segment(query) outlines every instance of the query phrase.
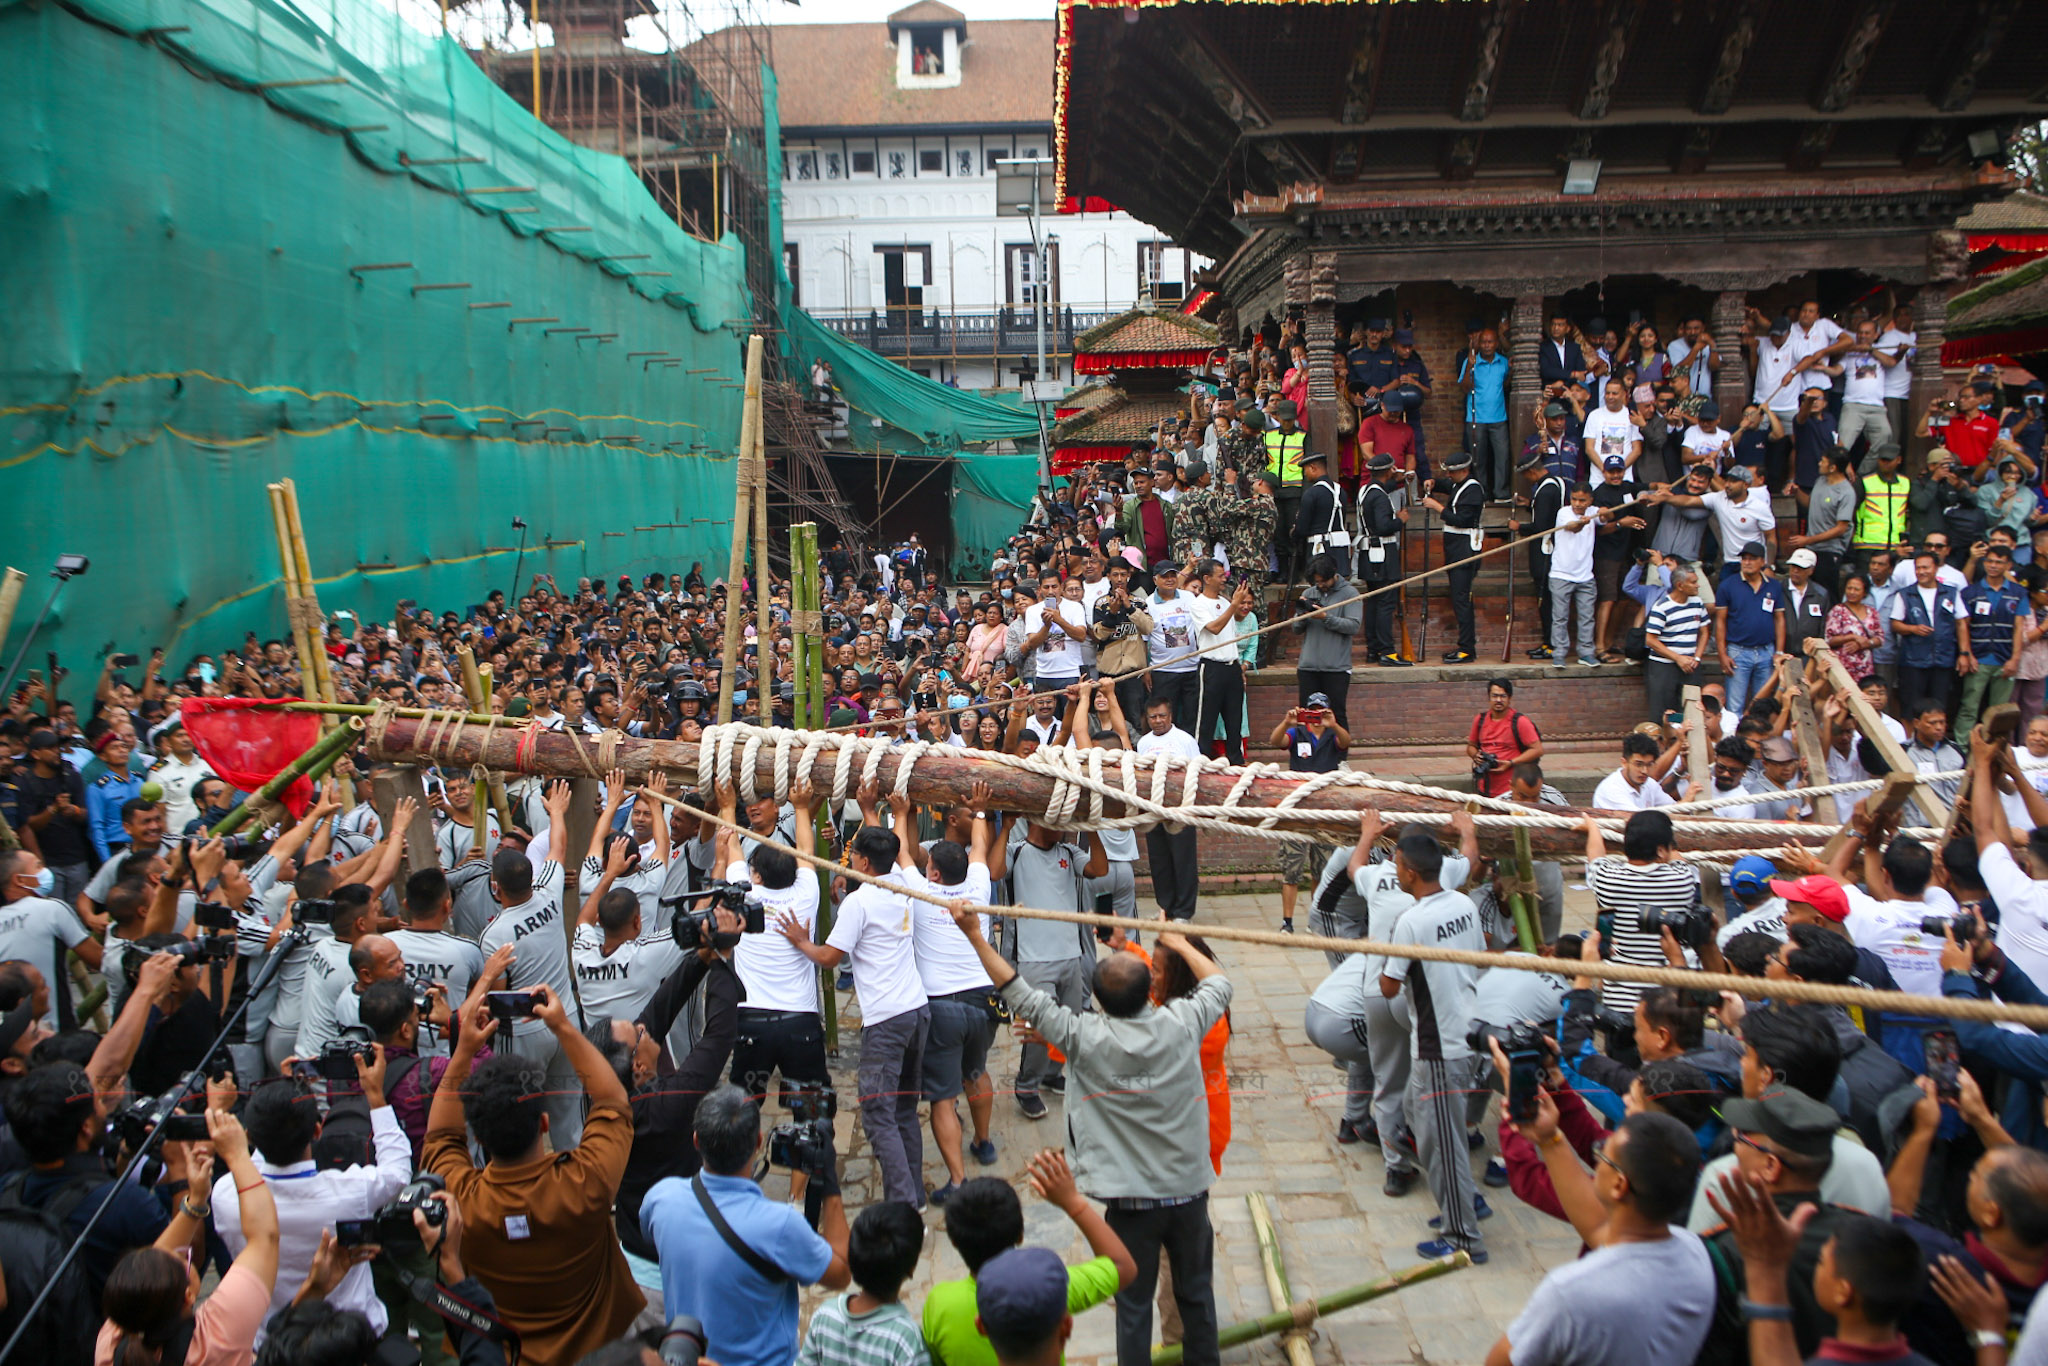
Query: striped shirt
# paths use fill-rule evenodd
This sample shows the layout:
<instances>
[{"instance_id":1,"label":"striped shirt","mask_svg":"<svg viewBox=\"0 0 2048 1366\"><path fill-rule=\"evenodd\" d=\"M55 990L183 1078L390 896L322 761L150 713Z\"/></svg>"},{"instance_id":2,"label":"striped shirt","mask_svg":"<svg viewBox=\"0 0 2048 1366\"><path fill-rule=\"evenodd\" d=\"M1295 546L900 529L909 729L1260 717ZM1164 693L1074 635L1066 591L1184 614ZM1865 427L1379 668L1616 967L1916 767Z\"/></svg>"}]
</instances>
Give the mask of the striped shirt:
<instances>
[{"instance_id":1,"label":"striped shirt","mask_svg":"<svg viewBox=\"0 0 2048 1366\"><path fill-rule=\"evenodd\" d=\"M1656 636L1666 648L1681 656L1688 656L1697 652L1708 617L1708 611L1697 592L1683 604L1668 595L1649 610L1645 634ZM1652 652L1651 659L1663 659L1662 655Z\"/></svg>"},{"instance_id":2,"label":"striped shirt","mask_svg":"<svg viewBox=\"0 0 2048 1366\"><path fill-rule=\"evenodd\" d=\"M813 1315L796 1359L797 1366L927 1366L929 1359L919 1323L899 1301L884 1304L866 1314L854 1315L848 1308L850 1293L838 1296L819 1307Z\"/></svg>"},{"instance_id":3,"label":"striped shirt","mask_svg":"<svg viewBox=\"0 0 2048 1366\"><path fill-rule=\"evenodd\" d=\"M1637 912L1646 908L1685 909L1700 905L1700 878L1695 866L1678 862L1635 865L1619 855L1606 855L1587 864L1587 882L1594 892L1599 911L1613 914L1613 934L1604 944L1612 961L1662 967L1670 966L1663 955L1661 935L1640 929ZM1601 984L1601 1007L1627 1014L1648 988L1642 983L1607 981Z\"/></svg>"}]
</instances>

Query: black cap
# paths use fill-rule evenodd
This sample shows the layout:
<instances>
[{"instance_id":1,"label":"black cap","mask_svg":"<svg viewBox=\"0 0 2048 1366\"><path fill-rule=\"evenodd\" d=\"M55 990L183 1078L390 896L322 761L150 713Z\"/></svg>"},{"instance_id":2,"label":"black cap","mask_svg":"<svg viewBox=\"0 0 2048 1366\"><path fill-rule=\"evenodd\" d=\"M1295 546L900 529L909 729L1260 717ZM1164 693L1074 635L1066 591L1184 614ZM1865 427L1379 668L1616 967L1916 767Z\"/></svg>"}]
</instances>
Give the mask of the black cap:
<instances>
[{"instance_id":1,"label":"black cap","mask_svg":"<svg viewBox=\"0 0 2048 1366\"><path fill-rule=\"evenodd\" d=\"M1382 472L1393 468L1394 462L1392 455L1387 453L1378 453L1368 459L1366 468L1375 472Z\"/></svg>"},{"instance_id":2,"label":"black cap","mask_svg":"<svg viewBox=\"0 0 2048 1366\"><path fill-rule=\"evenodd\" d=\"M1764 544L1760 541L1752 540L1743 544L1738 555L1742 558L1754 557L1767 559L1768 553Z\"/></svg>"},{"instance_id":3,"label":"black cap","mask_svg":"<svg viewBox=\"0 0 2048 1366\"><path fill-rule=\"evenodd\" d=\"M1057 1330L1068 1311L1068 1270L1051 1249L1025 1246L1003 1251L982 1265L974 1278L977 1314L989 1338L1007 1348L1023 1348L1043 1342Z\"/></svg>"},{"instance_id":4,"label":"black cap","mask_svg":"<svg viewBox=\"0 0 2048 1366\"><path fill-rule=\"evenodd\" d=\"M1720 409L1718 403L1710 398L1702 401L1696 411L1696 417L1701 420L1717 420L1720 416Z\"/></svg>"},{"instance_id":5,"label":"black cap","mask_svg":"<svg viewBox=\"0 0 2048 1366\"><path fill-rule=\"evenodd\" d=\"M1722 1117L1732 1130L1761 1134L1793 1152L1816 1157L1832 1153L1834 1136L1843 1123L1835 1109L1796 1090L1782 1090L1755 1100L1735 1099L1722 1105Z\"/></svg>"},{"instance_id":6,"label":"black cap","mask_svg":"<svg viewBox=\"0 0 2048 1366\"><path fill-rule=\"evenodd\" d=\"M1469 467L1473 462L1470 454L1461 450L1454 450L1439 459L1439 464L1446 469L1457 469Z\"/></svg>"},{"instance_id":7,"label":"black cap","mask_svg":"<svg viewBox=\"0 0 2048 1366\"><path fill-rule=\"evenodd\" d=\"M1328 465L1328 458L1324 453L1313 450L1303 452L1299 462L1304 470L1312 464Z\"/></svg>"}]
</instances>

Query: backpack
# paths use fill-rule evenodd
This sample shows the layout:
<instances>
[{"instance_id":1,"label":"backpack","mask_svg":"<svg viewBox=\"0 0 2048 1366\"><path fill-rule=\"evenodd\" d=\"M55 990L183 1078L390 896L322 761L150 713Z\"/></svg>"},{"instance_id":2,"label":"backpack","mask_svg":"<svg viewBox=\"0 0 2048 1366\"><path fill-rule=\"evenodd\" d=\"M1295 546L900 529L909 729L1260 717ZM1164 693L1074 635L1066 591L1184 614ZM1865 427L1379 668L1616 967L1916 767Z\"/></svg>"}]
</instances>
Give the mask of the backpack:
<instances>
[{"instance_id":1,"label":"backpack","mask_svg":"<svg viewBox=\"0 0 2048 1366\"><path fill-rule=\"evenodd\" d=\"M331 1099L321 1132L313 1144L312 1155L319 1170L339 1170L354 1166L376 1166L376 1156L373 1124L361 1092L353 1091ZM387 1098L422 1060L416 1055L388 1060L384 1086Z\"/></svg>"},{"instance_id":2,"label":"backpack","mask_svg":"<svg viewBox=\"0 0 2048 1366\"><path fill-rule=\"evenodd\" d=\"M0 1312L0 1343L11 1337L38 1294L44 1289L76 1239L67 1220L103 1178L81 1175L56 1188L40 1207L23 1203L21 1193L29 1173L17 1172L0 1184L0 1239L7 1249L4 1271L7 1304ZM74 1260L58 1275L54 1288L17 1349L19 1359L54 1366L85 1366L93 1360L98 1329L104 1318L81 1260Z\"/></svg>"}]
</instances>

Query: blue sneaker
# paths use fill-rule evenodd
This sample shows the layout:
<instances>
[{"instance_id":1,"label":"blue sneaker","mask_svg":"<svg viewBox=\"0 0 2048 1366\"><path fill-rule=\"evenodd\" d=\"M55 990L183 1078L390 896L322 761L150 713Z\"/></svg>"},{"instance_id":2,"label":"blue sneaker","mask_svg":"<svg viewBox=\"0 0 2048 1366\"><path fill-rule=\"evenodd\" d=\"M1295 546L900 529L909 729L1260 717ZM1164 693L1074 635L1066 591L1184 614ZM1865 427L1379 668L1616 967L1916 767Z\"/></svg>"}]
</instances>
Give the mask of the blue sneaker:
<instances>
[{"instance_id":1,"label":"blue sneaker","mask_svg":"<svg viewBox=\"0 0 2048 1366\"><path fill-rule=\"evenodd\" d=\"M1493 1217L1493 1211L1482 1195L1475 1195L1474 1204L1474 1211L1477 1218L1483 1220ZM1443 1218L1439 1215L1431 1217L1428 1221L1428 1226L1435 1230L1441 1230Z\"/></svg>"},{"instance_id":2,"label":"blue sneaker","mask_svg":"<svg viewBox=\"0 0 2048 1366\"><path fill-rule=\"evenodd\" d=\"M969 1152L981 1166L994 1165L997 1160L997 1148L992 1138L969 1144Z\"/></svg>"},{"instance_id":3,"label":"blue sneaker","mask_svg":"<svg viewBox=\"0 0 2048 1366\"><path fill-rule=\"evenodd\" d=\"M1498 1158L1489 1158L1483 1176L1483 1184L1491 1188L1504 1188L1510 1184L1510 1177L1503 1161Z\"/></svg>"},{"instance_id":4,"label":"blue sneaker","mask_svg":"<svg viewBox=\"0 0 2048 1366\"><path fill-rule=\"evenodd\" d=\"M1447 1240L1439 1238L1416 1244L1417 1253L1425 1258L1432 1259L1447 1257L1459 1250ZM1482 1248L1464 1249L1474 1265L1484 1265L1489 1259L1489 1254Z\"/></svg>"},{"instance_id":5,"label":"blue sneaker","mask_svg":"<svg viewBox=\"0 0 2048 1366\"><path fill-rule=\"evenodd\" d=\"M959 1184L949 1181L947 1184L930 1192L928 1199L930 1205L937 1207L943 1207L946 1203L959 1189Z\"/></svg>"}]
</instances>

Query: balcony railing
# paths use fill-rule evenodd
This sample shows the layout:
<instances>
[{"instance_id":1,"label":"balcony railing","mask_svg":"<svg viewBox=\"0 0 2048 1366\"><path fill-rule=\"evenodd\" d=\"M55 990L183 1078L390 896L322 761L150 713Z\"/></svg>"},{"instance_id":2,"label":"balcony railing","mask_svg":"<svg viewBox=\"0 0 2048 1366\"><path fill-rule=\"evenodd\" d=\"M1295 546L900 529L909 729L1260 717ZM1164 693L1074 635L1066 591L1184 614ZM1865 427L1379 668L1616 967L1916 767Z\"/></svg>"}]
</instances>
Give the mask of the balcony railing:
<instances>
[{"instance_id":1,"label":"balcony railing","mask_svg":"<svg viewBox=\"0 0 2048 1366\"><path fill-rule=\"evenodd\" d=\"M858 312L807 311L825 327L883 356L902 359L959 357L964 358L1033 357L1036 353L1038 332L1032 310L1028 307L973 311L894 307ZM1048 355L1069 356L1075 336L1117 315L1113 310L1082 311L1061 307L1048 316L1045 333Z\"/></svg>"}]
</instances>

